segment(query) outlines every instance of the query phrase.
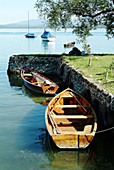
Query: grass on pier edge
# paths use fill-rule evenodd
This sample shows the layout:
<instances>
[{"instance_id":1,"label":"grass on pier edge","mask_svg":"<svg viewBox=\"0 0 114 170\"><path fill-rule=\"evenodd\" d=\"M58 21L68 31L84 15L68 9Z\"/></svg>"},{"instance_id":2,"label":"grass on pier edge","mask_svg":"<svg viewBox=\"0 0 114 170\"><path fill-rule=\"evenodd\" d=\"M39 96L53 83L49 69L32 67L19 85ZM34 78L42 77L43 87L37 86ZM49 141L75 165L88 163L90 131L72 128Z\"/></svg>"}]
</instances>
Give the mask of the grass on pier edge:
<instances>
[{"instance_id":1,"label":"grass on pier edge","mask_svg":"<svg viewBox=\"0 0 114 170\"><path fill-rule=\"evenodd\" d=\"M112 55L99 55L81 56L62 56L62 60L63 59L75 68L80 72L86 77L91 79L94 82L98 84L109 92L114 94L114 54ZM91 66L87 66L89 65L89 60L91 56ZM108 77L106 81L106 73L108 70Z\"/></svg>"}]
</instances>

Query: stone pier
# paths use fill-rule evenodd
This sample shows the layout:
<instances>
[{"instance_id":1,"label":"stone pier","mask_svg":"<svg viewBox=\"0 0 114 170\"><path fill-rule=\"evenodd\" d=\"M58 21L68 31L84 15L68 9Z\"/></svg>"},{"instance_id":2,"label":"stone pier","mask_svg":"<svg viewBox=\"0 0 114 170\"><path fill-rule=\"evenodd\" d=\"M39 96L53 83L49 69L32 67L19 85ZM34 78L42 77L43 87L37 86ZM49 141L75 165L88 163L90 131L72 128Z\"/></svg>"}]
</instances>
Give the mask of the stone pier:
<instances>
[{"instance_id":1,"label":"stone pier","mask_svg":"<svg viewBox=\"0 0 114 170\"><path fill-rule=\"evenodd\" d=\"M50 75L56 75L61 77L63 82L64 88L70 87L71 88L75 91L83 96L89 101L96 112L98 120L98 129L102 129L114 126L114 95L108 92L104 89L100 87L89 79L85 77L77 70L73 67L68 65L69 64L62 60L61 55L27 55L23 54L25 55L15 55L10 57L8 67L8 73L11 73L20 74L21 68L26 67L32 70L34 70L41 73L42 74L44 73Z\"/></svg>"}]
</instances>

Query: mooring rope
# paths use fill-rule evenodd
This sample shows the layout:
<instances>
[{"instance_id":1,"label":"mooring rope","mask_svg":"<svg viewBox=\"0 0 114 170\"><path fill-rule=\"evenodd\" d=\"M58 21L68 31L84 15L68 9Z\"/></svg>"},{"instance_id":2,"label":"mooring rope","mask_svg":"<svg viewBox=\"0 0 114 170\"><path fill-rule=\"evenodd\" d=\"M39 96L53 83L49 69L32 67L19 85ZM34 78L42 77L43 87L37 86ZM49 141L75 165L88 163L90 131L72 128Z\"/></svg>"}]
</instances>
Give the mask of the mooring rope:
<instances>
[{"instance_id":1,"label":"mooring rope","mask_svg":"<svg viewBox=\"0 0 114 170\"><path fill-rule=\"evenodd\" d=\"M110 127L112 128L108 128L104 130L98 131L95 133L101 133L109 131L114 129L114 127Z\"/></svg>"}]
</instances>

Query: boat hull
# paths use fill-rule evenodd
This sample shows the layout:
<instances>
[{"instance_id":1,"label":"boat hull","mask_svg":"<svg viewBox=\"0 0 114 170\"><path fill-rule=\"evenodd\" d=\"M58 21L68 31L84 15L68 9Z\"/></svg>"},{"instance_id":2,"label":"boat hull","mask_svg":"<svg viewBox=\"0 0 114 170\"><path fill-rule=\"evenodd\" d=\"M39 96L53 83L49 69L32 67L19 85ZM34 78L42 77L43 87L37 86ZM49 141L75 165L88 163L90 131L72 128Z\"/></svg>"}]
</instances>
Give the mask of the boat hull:
<instances>
[{"instance_id":1,"label":"boat hull","mask_svg":"<svg viewBox=\"0 0 114 170\"><path fill-rule=\"evenodd\" d=\"M52 137L52 139L58 148L64 149L68 148L69 149L83 149L88 147L88 146L91 142L92 141L95 134L89 135L84 135L72 134L68 134L64 135L60 134L61 135L54 135L50 136Z\"/></svg>"},{"instance_id":2,"label":"boat hull","mask_svg":"<svg viewBox=\"0 0 114 170\"><path fill-rule=\"evenodd\" d=\"M30 90L36 93L43 93L43 91L41 87L37 86L35 86L25 81L24 80L24 85Z\"/></svg>"},{"instance_id":3,"label":"boat hull","mask_svg":"<svg viewBox=\"0 0 114 170\"><path fill-rule=\"evenodd\" d=\"M27 38L36 38L36 36L24 36Z\"/></svg>"},{"instance_id":4,"label":"boat hull","mask_svg":"<svg viewBox=\"0 0 114 170\"><path fill-rule=\"evenodd\" d=\"M24 36L27 38L36 38L37 36L33 33L28 33Z\"/></svg>"},{"instance_id":5,"label":"boat hull","mask_svg":"<svg viewBox=\"0 0 114 170\"><path fill-rule=\"evenodd\" d=\"M30 35L25 35L26 38L36 38L38 36L36 36L32 35L34 36Z\"/></svg>"},{"instance_id":6,"label":"boat hull","mask_svg":"<svg viewBox=\"0 0 114 170\"><path fill-rule=\"evenodd\" d=\"M55 38L42 38L42 41L48 41L52 42L55 41Z\"/></svg>"}]
</instances>

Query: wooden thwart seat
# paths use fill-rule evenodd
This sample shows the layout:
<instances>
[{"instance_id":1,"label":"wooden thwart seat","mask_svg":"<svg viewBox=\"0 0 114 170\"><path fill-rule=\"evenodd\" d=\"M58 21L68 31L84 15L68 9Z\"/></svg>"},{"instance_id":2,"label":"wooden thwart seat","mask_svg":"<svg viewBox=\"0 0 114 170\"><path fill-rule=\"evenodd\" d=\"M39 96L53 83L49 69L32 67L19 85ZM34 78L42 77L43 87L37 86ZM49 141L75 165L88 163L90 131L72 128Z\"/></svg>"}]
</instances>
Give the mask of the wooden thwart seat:
<instances>
[{"instance_id":1,"label":"wooden thwart seat","mask_svg":"<svg viewBox=\"0 0 114 170\"><path fill-rule=\"evenodd\" d=\"M61 95L61 98L73 98L73 96L72 96L68 93L66 95L65 93L62 97Z\"/></svg>"},{"instance_id":2,"label":"wooden thwart seat","mask_svg":"<svg viewBox=\"0 0 114 170\"><path fill-rule=\"evenodd\" d=\"M59 108L57 107L62 108L74 108L83 107L80 105L56 105L55 108ZM84 105L82 106L84 107L88 107L90 106Z\"/></svg>"},{"instance_id":3,"label":"wooden thwart seat","mask_svg":"<svg viewBox=\"0 0 114 170\"><path fill-rule=\"evenodd\" d=\"M54 120L55 119L58 118L56 119L61 118L66 119L64 118L71 119L82 119L93 118L93 115L53 115Z\"/></svg>"},{"instance_id":4,"label":"wooden thwart seat","mask_svg":"<svg viewBox=\"0 0 114 170\"><path fill-rule=\"evenodd\" d=\"M32 76L32 74L24 74L24 76Z\"/></svg>"},{"instance_id":5,"label":"wooden thwart seat","mask_svg":"<svg viewBox=\"0 0 114 170\"><path fill-rule=\"evenodd\" d=\"M39 83L43 84L45 82L35 82L32 84L41 84Z\"/></svg>"}]
</instances>

